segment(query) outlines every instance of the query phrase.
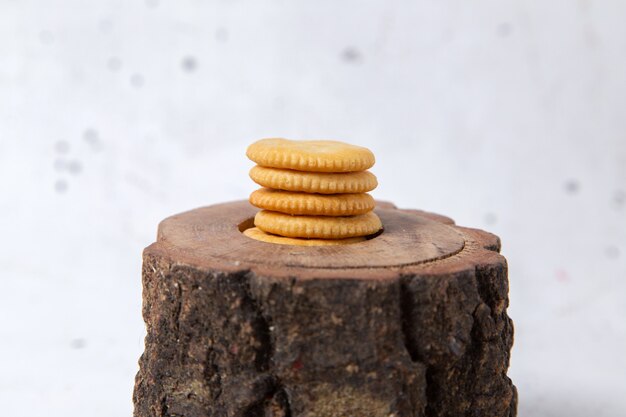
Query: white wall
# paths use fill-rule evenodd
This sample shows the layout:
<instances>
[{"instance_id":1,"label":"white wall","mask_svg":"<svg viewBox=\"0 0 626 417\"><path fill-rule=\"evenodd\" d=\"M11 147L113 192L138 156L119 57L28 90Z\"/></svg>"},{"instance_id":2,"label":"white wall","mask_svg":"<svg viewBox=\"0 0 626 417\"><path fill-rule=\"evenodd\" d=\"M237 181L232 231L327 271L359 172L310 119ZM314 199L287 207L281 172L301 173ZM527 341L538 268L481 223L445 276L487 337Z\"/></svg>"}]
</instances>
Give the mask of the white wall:
<instances>
[{"instance_id":1,"label":"white wall","mask_svg":"<svg viewBox=\"0 0 626 417\"><path fill-rule=\"evenodd\" d=\"M621 1L404 1L100 0L0 0L0 402L4 414L15 417L62 416L123 416L131 413L131 392L144 332L140 314L140 250L154 240L157 222L168 215L202 205L246 197L255 188L247 176L246 144L263 137L332 138L369 146L376 154L380 186L373 195L409 207L441 212L463 224L499 233L510 265L511 313L517 328L510 374L520 391L520 416L626 416L626 109L626 3Z\"/></svg>"}]
</instances>

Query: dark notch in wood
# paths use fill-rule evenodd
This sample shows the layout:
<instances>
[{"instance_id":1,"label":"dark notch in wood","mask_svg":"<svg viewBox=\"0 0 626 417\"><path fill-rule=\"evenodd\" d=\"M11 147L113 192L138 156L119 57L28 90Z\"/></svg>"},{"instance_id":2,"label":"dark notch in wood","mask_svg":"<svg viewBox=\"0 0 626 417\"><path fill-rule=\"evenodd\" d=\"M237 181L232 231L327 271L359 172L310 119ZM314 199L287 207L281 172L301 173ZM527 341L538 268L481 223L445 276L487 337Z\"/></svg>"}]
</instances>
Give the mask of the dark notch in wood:
<instances>
[{"instance_id":1,"label":"dark notch in wood","mask_svg":"<svg viewBox=\"0 0 626 417\"><path fill-rule=\"evenodd\" d=\"M273 350L270 329L270 324L256 301L252 296L250 289L250 271L243 271L239 274L237 279L241 280L240 284L243 288L244 294L241 307L245 312L246 308L254 314L255 318L252 323L253 328L260 345L257 348L255 358L255 366L258 372L265 372L269 370Z\"/></svg>"},{"instance_id":2,"label":"dark notch in wood","mask_svg":"<svg viewBox=\"0 0 626 417\"><path fill-rule=\"evenodd\" d=\"M417 343L412 332L410 330L413 326L412 316L414 309L411 293L407 287L410 277L404 276L400 278L400 303L401 321L404 345L412 361L423 363L416 349Z\"/></svg>"},{"instance_id":3,"label":"dark notch in wood","mask_svg":"<svg viewBox=\"0 0 626 417\"><path fill-rule=\"evenodd\" d=\"M243 417L292 417L289 400L287 394L282 386L273 378L270 383L264 396L257 402L249 406L243 413Z\"/></svg>"},{"instance_id":4,"label":"dark notch in wood","mask_svg":"<svg viewBox=\"0 0 626 417\"><path fill-rule=\"evenodd\" d=\"M217 354L213 348L209 347L207 351L204 367L203 375L205 382L209 388L212 394L212 400L216 401L220 398L222 391L222 382L219 368L216 362L216 356Z\"/></svg>"},{"instance_id":5,"label":"dark notch in wood","mask_svg":"<svg viewBox=\"0 0 626 417\"><path fill-rule=\"evenodd\" d=\"M241 308L252 312L255 316L252 326L260 345L257 349L255 357L255 367L258 372L266 375L258 380L254 391L258 393L258 400L246 408L242 415L244 417L291 417L291 411L288 396L281 384L278 377L271 372L271 366L273 347L273 343L270 330L271 322L264 314L260 306L252 295L250 288L250 271L242 271L236 275L236 279L244 290Z\"/></svg>"}]
</instances>

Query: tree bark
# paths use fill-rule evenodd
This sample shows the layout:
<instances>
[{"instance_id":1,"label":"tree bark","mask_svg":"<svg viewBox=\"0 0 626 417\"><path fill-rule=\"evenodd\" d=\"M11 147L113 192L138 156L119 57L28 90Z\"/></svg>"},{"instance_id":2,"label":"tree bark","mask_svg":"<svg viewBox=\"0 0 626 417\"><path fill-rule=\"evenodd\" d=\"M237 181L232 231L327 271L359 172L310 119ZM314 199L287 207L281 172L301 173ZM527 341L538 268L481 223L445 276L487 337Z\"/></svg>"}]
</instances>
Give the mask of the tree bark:
<instances>
[{"instance_id":1,"label":"tree bark","mask_svg":"<svg viewBox=\"0 0 626 417\"><path fill-rule=\"evenodd\" d=\"M386 230L367 242L337 247L298 247L257 242L240 233L249 226L256 210L246 202L236 202L198 209L168 218L160 224L157 242L144 250L143 285L143 315L148 330L133 397L136 417L170 416L203 417L431 417L446 416L515 417L517 393L506 373L513 339L513 324L507 315L508 287L506 260L499 254L499 238L486 232L455 226L449 218L415 210L400 210L385 202L376 209Z\"/></svg>"}]
</instances>

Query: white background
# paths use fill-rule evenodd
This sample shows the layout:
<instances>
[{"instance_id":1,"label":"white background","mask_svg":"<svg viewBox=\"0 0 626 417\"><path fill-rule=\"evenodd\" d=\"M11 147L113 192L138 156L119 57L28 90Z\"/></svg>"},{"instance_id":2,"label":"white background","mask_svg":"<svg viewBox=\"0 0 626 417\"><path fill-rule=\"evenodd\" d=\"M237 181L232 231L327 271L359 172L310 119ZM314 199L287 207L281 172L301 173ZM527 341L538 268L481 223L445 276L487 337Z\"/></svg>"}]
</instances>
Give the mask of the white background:
<instances>
[{"instance_id":1,"label":"white background","mask_svg":"<svg viewBox=\"0 0 626 417\"><path fill-rule=\"evenodd\" d=\"M407 207L436 211L454 217L459 224L487 229L501 236L510 267L510 311L517 327L510 374L520 391L520 416L626 416L626 2L616 0L508 1L441 1L63 0L0 0L0 403L3 416L109 417L131 415L131 390L145 333L141 317L141 250L154 240L157 222L169 215L199 206L246 197L255 187L246 174L252 164L244 156L246 144L267 136L337 139L370 147L378 157L374 170L381 184L373 195Z\"/></svg>"}]
</instances>

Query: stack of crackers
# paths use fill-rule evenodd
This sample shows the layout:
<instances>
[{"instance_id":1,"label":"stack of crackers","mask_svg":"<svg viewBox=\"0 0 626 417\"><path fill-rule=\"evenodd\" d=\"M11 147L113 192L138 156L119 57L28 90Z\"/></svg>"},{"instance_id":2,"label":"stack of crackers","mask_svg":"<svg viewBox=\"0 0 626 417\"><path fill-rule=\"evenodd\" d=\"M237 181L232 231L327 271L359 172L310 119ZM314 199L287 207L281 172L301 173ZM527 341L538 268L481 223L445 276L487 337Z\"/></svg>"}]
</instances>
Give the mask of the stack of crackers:
<instances>
[{"instance_id":1,"label":"stack of crackers","mask_svg":"<svg viewBox=\"0 0 626 417\"><path fill-rule=\"evenodd\" d=\"M367 192L377 187L377 179L368 169L374 165L375 158L372 152L365 148L335 141L296 141L284 139L264 139L251 144L247 150L247 157L258 164L249 171L251 179L263 187L250 195L250 203L262 209L254 218L255 227L243 231L246 236L262 241L281 244L302 245L335 245L360 242L381 230L381 221L374 212L375 201Z\"/></svg>"}]
</instances>

